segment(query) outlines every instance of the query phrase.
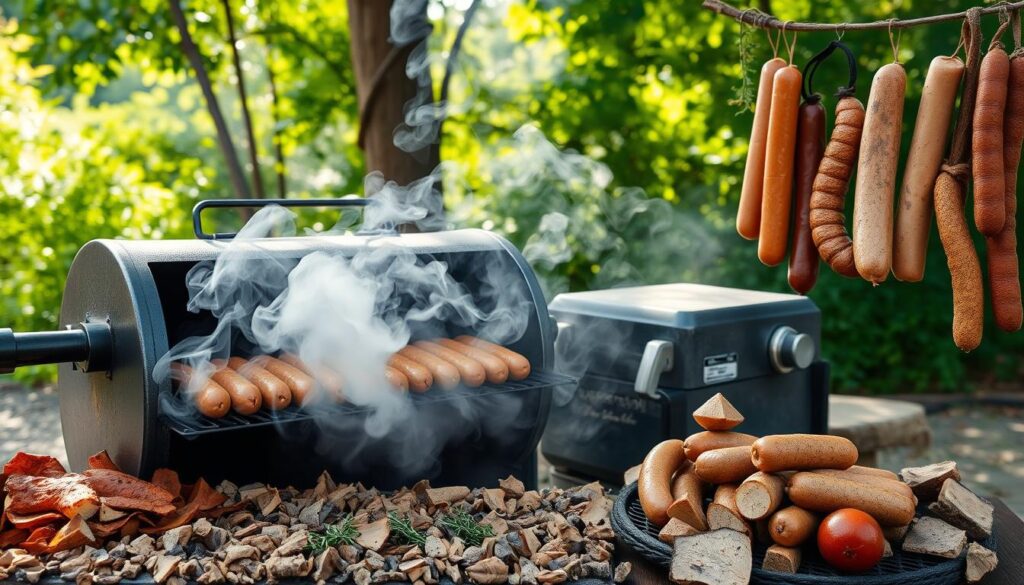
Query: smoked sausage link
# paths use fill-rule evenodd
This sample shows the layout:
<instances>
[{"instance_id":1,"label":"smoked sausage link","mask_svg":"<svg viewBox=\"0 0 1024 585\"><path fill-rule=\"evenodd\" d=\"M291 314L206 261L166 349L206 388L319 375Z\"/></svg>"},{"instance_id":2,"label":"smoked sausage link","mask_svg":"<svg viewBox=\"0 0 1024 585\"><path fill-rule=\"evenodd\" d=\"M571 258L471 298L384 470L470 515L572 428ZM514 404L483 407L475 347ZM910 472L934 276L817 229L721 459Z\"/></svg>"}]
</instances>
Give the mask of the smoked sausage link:
<instances>
[{"instance_id":1,"label":"smoked sausage link","mask_svg":"<svg viewBox=\"0 0 1024 585\"><path fill-rule=\"evenodd\" d=\"M761 212L761 222L758 246L758 255L761 262L769 266L774 266L785 260L792 203L793 176L800 94L802 83L802 74L796 67L788 66L777 71L774 78L766 147L766 155Z\"/></svg>"},{"instance_id":2,"label":"smoked sausage link","mask_svg":"<svg viewBox=\"0 0 1024 585\"><path fill-rule=\"evenodd\" d=\"M513 380L523 380L529 376L531 369L530 362L526 357L507 348L472 336L463 335L455 339L460 342L490 352L505 362L509 370L509 377Z\"/></svg>"},{"instance_id":3,"label":"smoked sausage link","mask_svg":"<svg viewBox=\"0 0 1024 585\"><path fill-rule=\"evenodd\" d=\"M796 156L796 188L792 250L789 258L788 281L794 291L801 294L807 294L816 283L819 271L819 256L812 236L810 224L810 202L819 164L823 157L826 132L826 111L815 95L814 101L808 101L800 106L798 122L798 136Z\"/></svg>"},{"instance_id":4,"label":"smoked sausage link","mask_svg":"<svg viewBox=\"0 0 1024 585\"><path fill-rule=\"evenodd\" d=\"M702 431L687 437L684 442L684 448L689 461L695 461L703 452L729 447L748 446L758 439L752 435L731 431Z\"/></svg>"},{"instance_id":5,"label":"smoked sausage link","mask_svg":"<svg viewBox=\"0 0 1024 585\"><path fill-rule=\"evenodd\" d=\"M843 437L827 435L797 434L768 435L755 441L751 447L751 460L758 470L765 472L775 472L792 470L829 469L846 469L855 464L859 455L856 446L849 440Z\"/></svg>"},{"instance_id":6,"label":"smoked sausage link","mask_svg":"<svg viewBox=\"0 0 1024 585\"><path fill-rule=\"evenodd\" d=\"M786 61L776 57L766 62L762 67L759 83L743 181L737 217L737 232L746 239L757 239L760 229L762 199L766 154L766 143L767 139L774 78L777 71L786 66Z\"/></svg>"},{"instance_id":7,"label":"smoked sausage link","mask_svg":"<svg viewBox=\"0 0 1024 585\"><path fill-rule=\"evenodd\" d=\"M974 218L978 230L987 237L994 237L1002 232L1005 222L1005 212L1004 195L1005 191L1004 158L1004 121L1009 73L1009 59L1005 50L998 46L990 49L983 58L980 66L972 128L972 171L974 182Z\"/></svg>"},{"instance_id":8,"label":"smoked sausage link","mask_svg":"<svg viewBox=\"0 0 1024 585\"><path fill-rule=\"evenodd\" d=\"M940 56L933 59L928 69L916 119L914 131L905 167L896 218L893 255L893 274L899 281L918 282L924 275L927 246L933 215L932 201L934 186L942 161L956 99L965 68L964 64L958 57Z\"/></svg>"},{"instance_id":9,"label":"smoked sausage link","mask_svg":"<svg viewBox=\"0 0 1024 585\"><path fill-rule=\"evenodd\" d=\"M787 494L795 505L814 512L828 513L843 508L854 508L869 514L883 526L902 526L910 523L916 513L913 501L887 489L811 472L798 472L789 479Z\"/></svg>"},{"instance_id":10,"label":"smoked sausage link","mask_svg":"<svg viewBox=\"0 0 1024 585\"><path fill-rule=\"evenodd\" d=\"M248 380L233 370L227 367L223 360L215 360L216 369L212 372L210 379L225 389L230 395L234 411L242 415L250 415L259 411L262 404L262 397L258 388Z\"/></svg>"},{"instance_id":11,"label":"smoked sausage link","mask_svg":"<svg viewBox=\"0 0 1024 585\"><path fill-rule=\"evenodd\" d=\"M686 461L682 440L672 439L658 444L650 450L643 461L638 481L638 497L645 514L650 521L658 526L662 526L668 522L667 508L673 503L673 496L671 490L671 482L674 474Z\"/></svg>"},{"instance_id":12,"label":"smoked sausage link","mask_svg":"<svg viewBox=\"0 0 1024 585\"><path fill-rule=\"evenodd\" d=\"M747 446L738 446L706 451L699 456L694 463L694 468L697 474L703 481L714 484L737 483L742 481L757 471L751 460L751 448Z\"/></svg>"},{"instance_id":13,"label":"smoked sausage link","mask_svg":"<svg viewBox=\"0 0 1024 585\"><path fill-rule=\"evenodd\" d=\"M221 418L229 412L232 402L229 392L212 380L207 380L199 388L189 388L193 382L194 372L192 368L184 364L175 362L170 365L172 375L179 383L179 391L183 393L190 392L198 411L205 416L213 418Z\"/></svg>"},{"instance_id":14,"label":"smoked sausage link","mask_svg":"<svg viewBox=\"0 0 1024 585\"><path fill-rule=\"evenodd\" d=\"M240 357L231 357L228 361L228 366L253 383L261 391L263 405L272 410L285 408L292 403L292 394L288 385L268 371L254 362L248 361Z\"/></svg>"},{"instance_id":15,"label":"smoked sausage link","mask_svg":"<svg viewBox=\"0 0 1024 585\"><path fill-rule=\"evenodd\" d=\"M906 74L901 64L891 63L880 68L873 79L868 102L858 162L855 192L853 230L853 249L856 268L861 277L876 285L884 281L890 272L892 261L893 223L893 209L899 153L906 81Z\"/></svg>"},{"instance_id":16,"label":"smoked sausage link","mask_svg":"<svg viewBox=\"0 0 1024 585\"><path fill-rule=\"evenodd\" d=\"M963 191L965 187L948 173L942 172L936 181L934 202L939 234L947 257L947 263L951 277L953 297L953 339L956 346L967 353L979 346L983 335L984 319L984 303L983 282L980 264L964 213L965 200Z\"/></svg>"},{"instance_id":17,"label":"smoked sausage link","mask_svg":"<svg viewBox=\"0 0 1024 585\"><path fill-rule=\"evenodd\" d=\"M780 546L797 547L804 543L817 530L819 523L818 517L814 514L797 506L789 506L774 513L769 520L769 533L773 541Z\"/></svg>"},{"instance_id":18,"label":"smoked sausage link","mask_svg":"<svg viewBox=\"0 0 1024 585\"><path fill-rule=\"evenodd\" d=\"M503 384L509 379L509 368L505 362L493 354L481 349L450 339L439 338L433 341L436 343L451 350L466 356L480 363L485 369L487 382L493 384Z\"/></svg>"},{"instance_id":19,"label":"smoked sausage link","mask_svg":"<svg viewBox=\"0 0 1024 585\"><path fill-rule=\"evenodd\" d=\"M847 277L857 277L858 273L855 266L851 240L846 229L844 212L846 195L854 166L858 156L865 113L863 105L855 97L844 97L837 102L835 126L815 177L811 199L809 220L813 240L823 261L829 265L834 272Z\"/></svg>"}]
</instances>

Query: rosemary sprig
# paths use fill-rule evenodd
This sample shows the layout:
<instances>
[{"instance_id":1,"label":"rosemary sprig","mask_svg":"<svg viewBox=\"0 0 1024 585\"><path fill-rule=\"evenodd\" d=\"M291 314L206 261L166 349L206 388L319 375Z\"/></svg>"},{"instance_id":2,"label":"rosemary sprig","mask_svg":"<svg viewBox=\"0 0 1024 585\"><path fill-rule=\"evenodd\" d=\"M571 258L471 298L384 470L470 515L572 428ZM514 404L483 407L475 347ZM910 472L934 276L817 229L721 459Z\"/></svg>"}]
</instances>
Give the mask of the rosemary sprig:
<instances>
[{"instance_id":1,"label":"rosemary sprig","mask_svg":"<svg viewBox=\"0 0 1024 585\"><path fill-rule=\"evenodd\" d=\"M740 86L731 88L735 93L736 97L728 100L728 104L737 107L737 115L749 112L753 109L756 97L755 92L755 83L752 79L753 75L753 42L750 37L750 28L741 24L737 41L738 48L740 75Z\"/></svg>"},{"instance_id":2,"label":"rosemary sprig","mask_svg":"<svg viewBox=\"0 0 1024 585\"><path fill-rule=\"evenodd\" d=\"M340 523L333 525L326 525L322 531L309 533L306 547L306 551L312 554L317 555L327 549L343 544L348 545L352 545L356 543L356 538L360 537L360 532L356 529L352 515L347 515Z\"/></svg>"},{"instance_id":3,"label":"rosemary sprig","mask_svg":"<svg viewBox=\"0 0 1024 585\"><path fill-rule=\"evenodd\" d=\"M455 509L444 516L440 521L441 526L471 546L480 546L485 538L496 536L492 526L481 524L474 520L471 514L461 509Z\"/></svg>"},{"instance_id":4,"label":"rosemary sprig","mask_svg":"<svg viewBox=\"0 0 1024 585\"><path fill-rule=\"evenodd\" d=\"M425 535L417 531L407 519L401 517L395 512L388 512L388 516L390 530L397 543L402 544L414 544L422 547L426 544L426 539Z\"/></svg>"}]
</instances>

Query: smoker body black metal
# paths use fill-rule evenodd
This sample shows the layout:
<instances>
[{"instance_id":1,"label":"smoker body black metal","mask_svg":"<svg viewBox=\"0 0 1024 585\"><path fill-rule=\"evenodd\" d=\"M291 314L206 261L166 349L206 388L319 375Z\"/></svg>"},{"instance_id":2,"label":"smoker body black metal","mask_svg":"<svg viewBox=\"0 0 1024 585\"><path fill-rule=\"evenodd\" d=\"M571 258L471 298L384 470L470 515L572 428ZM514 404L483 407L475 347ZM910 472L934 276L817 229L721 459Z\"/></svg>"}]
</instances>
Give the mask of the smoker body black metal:
<instances>
[{"instance_id":1,"label":"smoker body black metal","mask_svg":"<svg viewBox=\"0 0 1024 585\"><path fill-rule=\"evenodd\" d=\"M201 476L215 482L221 479L307 485L325 468L340 480L359 480L386 490L425 477L441 484L485 485L512 473L531 485L536 484L536 448L548 414L551 387L567 379L552 373L555 329L536 277L516 247L498 235L483 230L459 230L435 233L328 235L258 239L243 243L257 253L295 260L317 251L350 254L367 247L396 246L413 251L420 259L445 261L453 277L471 292L480 284L474 272L484 265L505 267L530 304L526 333L508 347L528 357L536 372L525 381L490 387L431 392L413 397L418 417L430 417L440 425L458 424L459 407L470 401L480 410L514 409L517 422L496 433L485 424L469 425L462 438L446 446L435 464L410 476L392 459L394 445L382 440L378 445L361 433L329 435L309 415L296 407L244 417L233 414L219 420L200 418L188 420L168 416L168 401L174 399L170 381L154 380L154 364L182 337L212 332L217 322L210 312L189 313L185 274L198 262L215 260L228 244L202 232L196 219L197 240L132 241L98 240L87 243L77 254L68 275L60 316L65 331L38 333L0 332L0 371L27 364L60 363L58 383L64 439L71 468L84 469L89 455L105 449L124 471L146 477L161 466L177 469L186 481ZM348 404L316 416L350 417L356 430L368 413ZM448 335L473 334L441 323Z\"/></svg>"},{"instance_id":2,"label":"smoker body black metal","mask_svg":"<svg viewBox=\"0 0 1024 585\"><path fill-rule=\"evenodd\" d=\"M575 392L556 392L541 450L555 468L555 476L567 483L597 479L612 485L621 485L624 470L641 462L649 447L668 438L683 438L700 430L690 413L716 393L722 392L747 418L736 430L756 435L802 432L826 433L828 410L828 364L820 359L820 312L807 297L691 284L669 284L557 295L549 307L560 328L556 349L559 369L581 378Z\"/></svg>"}]
</instances>

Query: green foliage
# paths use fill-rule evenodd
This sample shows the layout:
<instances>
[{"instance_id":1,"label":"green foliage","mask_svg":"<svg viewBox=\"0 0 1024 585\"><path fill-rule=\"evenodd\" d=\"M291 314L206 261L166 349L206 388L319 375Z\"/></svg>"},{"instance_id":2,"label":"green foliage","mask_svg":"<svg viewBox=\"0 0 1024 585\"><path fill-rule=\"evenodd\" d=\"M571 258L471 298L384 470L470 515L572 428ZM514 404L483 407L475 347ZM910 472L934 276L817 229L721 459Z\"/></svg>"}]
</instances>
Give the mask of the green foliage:
<instances>
[{"instance_id":1,"label":"green foliage","mask_svg":"<svg viewBox=\"0 0 1024 585\"><path fill-rule=\"evenodd\" d=\"M305 548L307 552L313 555L318 555L328 548L332 548L341 545L354 545L360 534L351 515L346 515L339 524L326 525L322 531L314 531L309 533L307 544Z\"/></svg>"},{"instance_id":2,"label":"green foliage","mask_svg":"<svg viewBox=\"0 0 1024 585\"><path fill-rule=\"evenodd\" d=\"M389 512L387 516L391 533L391 538L398 544L413 544L422 547L426 544L426 536L422 533L416 530L408 519L403 517L396 512Z\"/></svg>"},{"instance_id":3,"label":"green foliage","mask_svg":"<svg viewBox=\"0 0 1024 585\"><path fill-rule=\"evenodd\" d=\"M440 526L446 529L454 536L458 537L466 543L472 546L480 546L486 538L495 536L494 530L492 526L478 523L471 514L460 508L446 513L439 522Z\"/></svg>"}]
</instances>

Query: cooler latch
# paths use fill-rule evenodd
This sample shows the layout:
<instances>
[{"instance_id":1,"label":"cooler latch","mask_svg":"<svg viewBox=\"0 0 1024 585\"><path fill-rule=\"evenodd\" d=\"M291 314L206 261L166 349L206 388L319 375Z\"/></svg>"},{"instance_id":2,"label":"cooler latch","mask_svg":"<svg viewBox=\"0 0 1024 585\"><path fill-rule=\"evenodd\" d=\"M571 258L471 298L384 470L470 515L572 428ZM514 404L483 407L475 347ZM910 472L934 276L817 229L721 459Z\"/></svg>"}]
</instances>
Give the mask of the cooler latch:
<instances>
[{"instance_id":1,"label":"cooler latch","mask_svg":"<svg viewBox=\"0 0 1024 585\"><path fill-rule=\"evenodd\" d=\"M658 385L661 374L671 370L674 365L674 348L671 342L663 340L651 340L646 345L635 380L634 389L638 393L657 398Z\"/></svg>"}]
</instances>

